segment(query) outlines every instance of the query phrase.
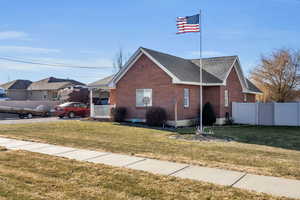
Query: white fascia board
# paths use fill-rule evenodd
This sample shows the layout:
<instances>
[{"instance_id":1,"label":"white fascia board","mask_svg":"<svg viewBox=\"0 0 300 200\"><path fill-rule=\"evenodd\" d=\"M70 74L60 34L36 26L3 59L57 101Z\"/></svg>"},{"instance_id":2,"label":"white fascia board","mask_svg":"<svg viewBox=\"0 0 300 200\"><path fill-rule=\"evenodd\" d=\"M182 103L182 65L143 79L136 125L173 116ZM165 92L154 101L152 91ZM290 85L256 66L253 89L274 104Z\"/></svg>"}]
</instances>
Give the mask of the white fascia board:
<instances>
[{"instance_id":1,"label":"white fascia board","mask_svg":"<svg viewBox=\"0 0 300 200\"><path fill-rule=\"evenodd\" d=\"M243 93L250 94L262 95L264 93L260 92L255 92L251 91L247 90L249 91L243 91Z\"/></svg>"},{"instance_id":2,"label":"white fascia board","mask_svg":"<svg viewBox=\"0 0 300 200\"><path fill-rule=\"evenodd\" d=\"M116 84L127 72L141 56L142 54L142 53L139 48L139 50L131 57L131 58L126 64L122 70L118 73L116 75L108 85L110 87L114 87L115 89Z\"/></svg>"},{"instance_id":3,"label":"white fascia board","mask_svg":"<svg viewBox=\"0 0 300 200\"><path fill-rule=\"evenodd\" d=\"M227 83L227 80L233 68L235 68L235 70L237 74L242 87L243 91L246 91L248 87L246 85L245 87L246 81L244 75L239 73L239 71L236 66L235 63L237 62L239 66L242 73L243 73L237 57L228 71L223 82L223 83L226 87ZM244 82L241 80L244 79Z\"/></svg>"},{"instance_id":4,"label":"white fascia board","mask_svg":"<svg viewBox=\"0 0 300 200\"><path fill-rule=\"evenodd\" d=\"M237 59L238 60L236 60L240 68L242 75L243 78L246 85L246 88L249 88L247 81L244 75L243 68L242 70L241 64L238 56Z\"/></svg>"}]
</instances>

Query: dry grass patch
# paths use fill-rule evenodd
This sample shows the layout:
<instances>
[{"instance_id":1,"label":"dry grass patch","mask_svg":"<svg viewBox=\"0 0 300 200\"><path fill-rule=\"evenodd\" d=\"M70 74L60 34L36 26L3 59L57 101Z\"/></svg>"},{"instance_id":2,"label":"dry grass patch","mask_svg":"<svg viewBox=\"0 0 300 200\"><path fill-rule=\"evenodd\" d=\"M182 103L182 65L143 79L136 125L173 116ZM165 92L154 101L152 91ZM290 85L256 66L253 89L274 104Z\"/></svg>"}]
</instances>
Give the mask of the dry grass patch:
<instances>
[{"instance_id":1,"label":"dry grass patch","mask_svg":"<svg viewBox=\"0 0 300 200\"><path fill-rule=\"evenodd\" d=\"M300 179L300 151L288 150L260 145L249 144L234 142L225 143L217 142L195 142L171 139L168 137L176 133L165 131L128 126L110 123L67 121L68 122L8 125L1 125L0 135L8 137L33 140L74 147L99 150L119 153L130 154L179 162L183 162L205 166L222 168L243 171L256 174L276 176L296 179Z\"/></svg>"},{"instance_id":2,"label":"dry grass patch","mask_svg":"<svg viewBox=\"0 0 300 200\"><path fill-rule=\"evenodd\" d=\"M115 168L103 165L82 162L21 151L8 151L4 152L0 152L0 199L6 199L27 200L32 199L36 200L41 199L45 200L50 199L64 200L73 199L96 199L109 200L114 199L119 200L167 199L171 200L176 199L184 200L191 199L199 200L214 199L239 199L243 200L248 199L256 200L269 199L275 200L289 198L279 198L229 187L218 186L211 184L165 176L153 175L149 173L120 168Z\"/></svg>"}]
</instances>

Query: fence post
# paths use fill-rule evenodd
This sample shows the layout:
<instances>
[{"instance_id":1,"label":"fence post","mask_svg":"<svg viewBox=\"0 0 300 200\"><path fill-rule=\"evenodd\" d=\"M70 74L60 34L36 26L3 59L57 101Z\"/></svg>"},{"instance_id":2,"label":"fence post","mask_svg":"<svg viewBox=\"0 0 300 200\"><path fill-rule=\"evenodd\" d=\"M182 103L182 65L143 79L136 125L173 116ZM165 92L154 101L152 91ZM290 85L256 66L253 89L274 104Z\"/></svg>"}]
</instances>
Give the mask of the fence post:
<instances>
[{"instance_id":1,"label":"fence post","mask_svg":"<svg viewBox=\"0 0 300 200\"><path fill-rule=\"evenodd\" d=\"M277 114L276 109L276 105L277 107L276 102L273 102L273 126L276 126L277 122L276 124L276 112Z\"/></svg>"},{"instance_id":2,"label":"fence post","mask_svg":"<svg viewBox=\"0 0 300 200\"><path fill-rule=\"evenodd\" d=\"M299 106L297 106L298 108L298 126L300 126L300 103L299 101L297 105Z\"/></svg>"},{"instance_id":3,"label":"fence post","mask_svg":"<svg viewBox=\"0 0 300 200\"><path fill-rule=\"evenodd\" d=\"M255 119L256 123L255 121L256 125L259 125L259 102L256 102L256 108L255 112L256 120Z\"/></svg>"}]
</instances>

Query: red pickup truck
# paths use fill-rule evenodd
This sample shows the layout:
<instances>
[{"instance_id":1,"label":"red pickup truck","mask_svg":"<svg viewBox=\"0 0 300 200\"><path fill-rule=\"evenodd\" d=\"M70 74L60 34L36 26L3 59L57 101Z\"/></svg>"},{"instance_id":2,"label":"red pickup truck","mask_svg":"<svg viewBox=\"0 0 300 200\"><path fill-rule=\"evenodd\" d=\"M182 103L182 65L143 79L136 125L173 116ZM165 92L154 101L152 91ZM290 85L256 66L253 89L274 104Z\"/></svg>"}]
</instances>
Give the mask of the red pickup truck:
<instances>
[{"instance_id":1,"label":"red pickup truck","mask_svg":"<svg viewBox=\"0 0 300 200\"><path fill-rule=\"evenodd\" d=\"M56 116L58 116L60 118L66 117L73 118L77 116L84 117L85 117L89 116L90 112L90 110L88 106L86 104L78 102L69 102L62 104L56 107L55 110Z\"/></svg>"}]
</instances>

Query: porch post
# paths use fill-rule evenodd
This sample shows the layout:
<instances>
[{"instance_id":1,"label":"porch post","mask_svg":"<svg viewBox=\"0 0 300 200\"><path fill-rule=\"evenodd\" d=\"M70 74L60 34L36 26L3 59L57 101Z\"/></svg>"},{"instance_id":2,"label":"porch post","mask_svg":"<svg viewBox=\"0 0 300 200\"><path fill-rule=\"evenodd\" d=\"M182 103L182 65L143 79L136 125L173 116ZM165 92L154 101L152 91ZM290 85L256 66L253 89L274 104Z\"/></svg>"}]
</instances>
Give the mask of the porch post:
<instances>
[{"instance_id":1,"label":"porch post","mask_svg":"<svg viewBox=\"0 0 300 200\"><path fill-rule=\"evenodd\" d=\"M93 88L90 88L90 117L95 117L93 115L94 111L93 98Z\"/></svg>"}]
</instances>

